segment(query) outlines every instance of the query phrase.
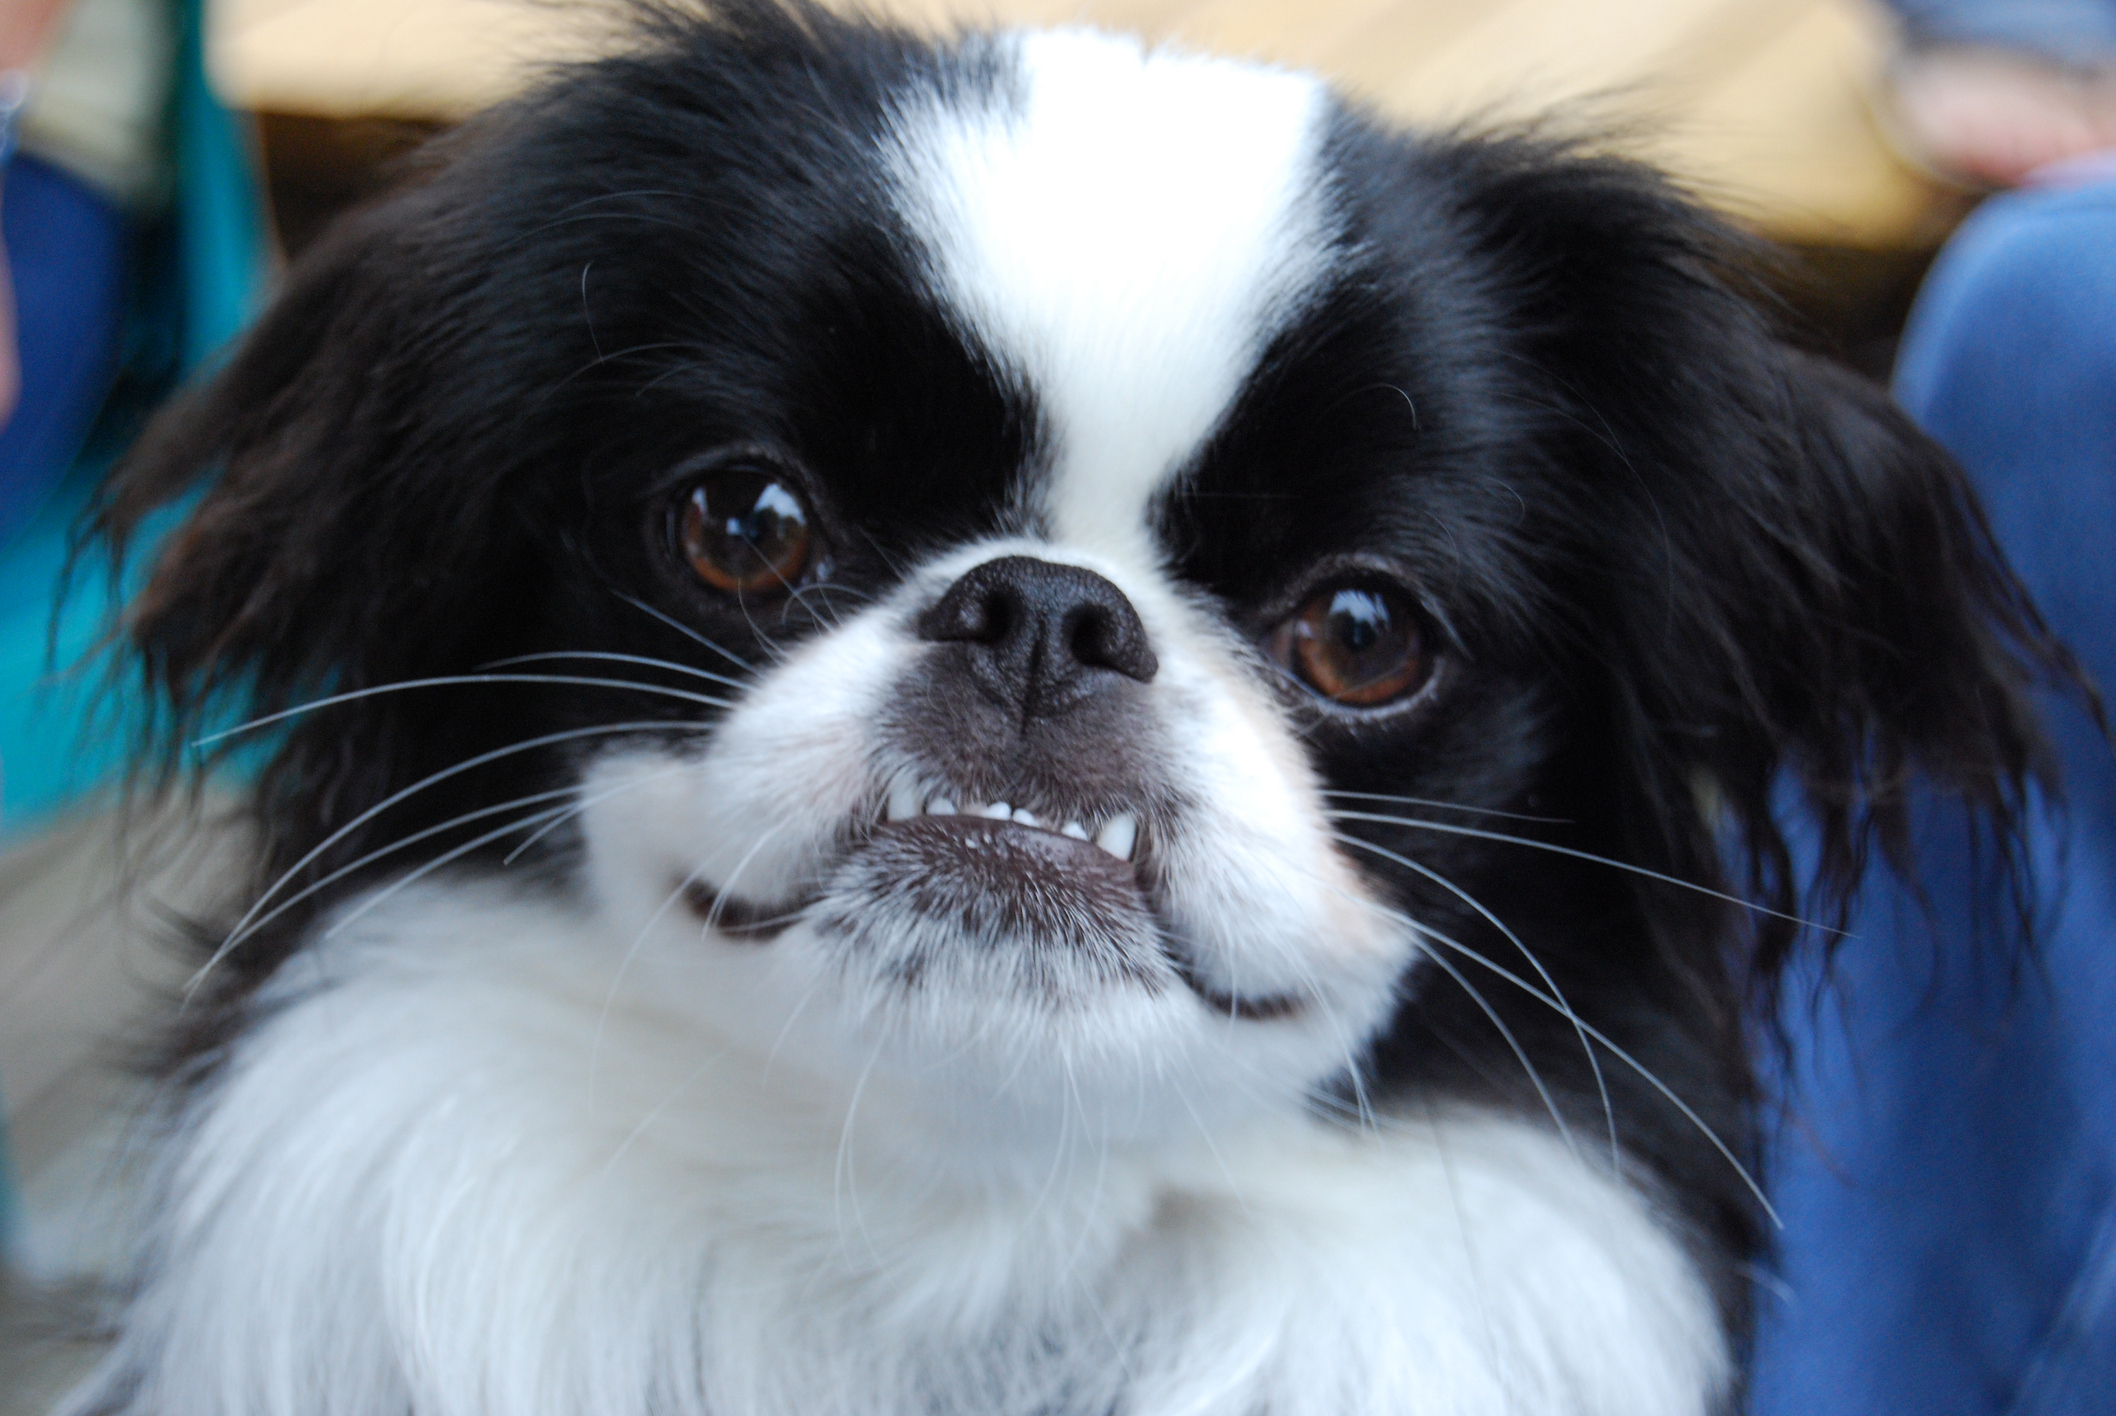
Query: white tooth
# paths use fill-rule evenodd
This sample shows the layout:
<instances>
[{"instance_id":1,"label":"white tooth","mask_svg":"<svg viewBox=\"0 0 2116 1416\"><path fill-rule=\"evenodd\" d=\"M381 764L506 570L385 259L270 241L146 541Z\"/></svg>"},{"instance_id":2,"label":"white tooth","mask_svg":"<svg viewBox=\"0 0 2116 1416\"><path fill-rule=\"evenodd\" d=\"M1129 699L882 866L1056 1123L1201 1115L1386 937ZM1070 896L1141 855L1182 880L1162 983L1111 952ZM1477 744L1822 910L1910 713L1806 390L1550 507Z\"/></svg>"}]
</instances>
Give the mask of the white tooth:
<instances>
[{"instance_id":1,"label":"white tooth","mask_svg":"<svg viewBox=\"0 0 2116 1416\"><path fill-rule=\"evenodd\" d=\"M1137 819L1132 813L1122 813L1105 822L1094 838L1097 845L1119 859L1130 860L1136 843L1137 833Z\"/></svg>"},{"instance_id":2,"label":"white tooth","mask_svg":"<svg viewBox=\"0 0 2116 1416\"><path fill-rule=\"evenodd\" d=\"M1077 821L1068 821L1060 829L1061 834L1077 839L1085 841L1090 839L1088 834L1083 825Z\"/></svg>"},{"instance_id":3,"label":"white tooth","mask_svg":"<svg viewBox=\"0 0 2116 1416\"><path fill-rule=\"evenodd\" d=\"M919 814L921 792L916 784L907 780L899 780L891 787L885 812L885 819L892 822L908 819Z\"/></svg>"},{"instance_id":4,"label":"white tooth","mask_svg":"<svg viewBox=\"0 0 2116 1416\"><path fill-rule=\"evenodd\" d=\"M977 810L977 814L996 820L1009 820L1012 816L1012 810L1011 805L1003 801L996 801Z\"/></svg>"},{"instance_id":5,"label":"white tooth","mask_svg":"<svg viewBox=\"0 0 2116 1416\"><path fill-rule=\"evenodd\" d=\"M1012 813L1012 820L1016 823L1035 828L1041 824L1036 816L1028 808L1015 808Z\"/></svg>"},{"instance_id":6,"label":"white tooth","mask_svg":"<svg viewBox=\"0 0 2116 1416\"><path fill-rule=\"evenodd\" d=\"M940 816L949 816L957 814L957 808L953 802L944 796L937 796L926 806L926 814Z\"/></svg>"}]
</instances>

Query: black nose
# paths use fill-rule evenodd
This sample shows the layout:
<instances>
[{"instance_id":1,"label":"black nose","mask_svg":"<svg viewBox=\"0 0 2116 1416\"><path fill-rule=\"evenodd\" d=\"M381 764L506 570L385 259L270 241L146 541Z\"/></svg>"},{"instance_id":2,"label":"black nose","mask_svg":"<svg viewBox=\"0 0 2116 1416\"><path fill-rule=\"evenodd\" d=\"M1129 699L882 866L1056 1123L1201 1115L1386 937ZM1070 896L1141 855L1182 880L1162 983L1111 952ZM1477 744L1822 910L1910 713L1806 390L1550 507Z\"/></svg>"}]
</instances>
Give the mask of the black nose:
<instances>
[{"instance_id":1,"label":"black nose","mask_svg":"<svg viewBox=\"0 0 2116 1416\"><path fill-rule=\"evenodd\" d=\"M1019 555L988 561L965 574L918 620L917 631L925 640L963 642L973 674L990 693L1028 717L1053 717L1114 681L1113 674L1144 683L1153 679L1159 667L1136 609L1117 586L1094 572Z\"/></svg>"}]
</instances>

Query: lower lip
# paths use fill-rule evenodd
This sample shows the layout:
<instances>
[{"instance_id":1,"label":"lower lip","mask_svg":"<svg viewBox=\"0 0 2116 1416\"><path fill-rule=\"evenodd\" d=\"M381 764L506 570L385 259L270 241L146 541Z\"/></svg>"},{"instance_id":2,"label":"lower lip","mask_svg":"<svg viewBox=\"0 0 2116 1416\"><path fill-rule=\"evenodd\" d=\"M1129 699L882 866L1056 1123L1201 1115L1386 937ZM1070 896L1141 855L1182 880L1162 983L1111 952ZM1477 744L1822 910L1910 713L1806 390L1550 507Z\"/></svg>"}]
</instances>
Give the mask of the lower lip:
<instances>
[{"instance_id":1,"label":"lower lip","mask_svg":"<svg viewBox=\"0 0 2116 1416\"><path fill-rule=\"evenodd\" d=\"M1117 859L1090 842L1008 821L959 815L919 817L878 825L842 864L866 877L868 899L885 894L894 908L952 918L972 940L989 931L1042 938L1161 939L1162 932L1134 864ZM694 883L686 892L692 909L727 935L762 942L777 936L813 899L770 907L754 906ZM1237 1018L1265 1022L1298 1013L1302 1001L1293 995L1237 998L1210 988L1181 955L1165 958L1209 1009Z\"/></svg>"},{"instance_id":2,"label":"lower lip","mask_svg":"<svg viewBox=\"0 0 2116 1416\"><path fill-rule=\"evenodd\" d=\"M906 891L957 900L983 895L1031 925L1046 914L1061 927L1067 916L1100 916L1112 924L1150 924L1150 911L1133 864L1116 858L1090 842L1033 827L978 816L925 816L878 826L859 854L884 858L870 862L901 878Z\"/></svg>"}]
</instances>

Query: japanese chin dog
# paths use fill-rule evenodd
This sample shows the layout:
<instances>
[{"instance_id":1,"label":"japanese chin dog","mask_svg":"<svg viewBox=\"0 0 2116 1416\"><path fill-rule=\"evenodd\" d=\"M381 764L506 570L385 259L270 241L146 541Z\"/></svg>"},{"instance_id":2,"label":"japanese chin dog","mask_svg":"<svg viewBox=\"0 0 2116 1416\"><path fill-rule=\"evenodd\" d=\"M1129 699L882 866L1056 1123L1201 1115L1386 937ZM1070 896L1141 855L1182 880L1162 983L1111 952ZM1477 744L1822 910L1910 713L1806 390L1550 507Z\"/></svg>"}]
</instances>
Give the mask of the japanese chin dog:
<instances>
[{"instance_id":1,"label":"japanese chin dog","mask_svg":"<svg viewBox=\"0 0 2116 1416\"><path fill-rule=\"evenodd\" d=\"M1865 383L1782 344L1750 295L1744 245L1644 168L1552 139L1393 132L1307 76L1072 30L927 39L803 7L648 9L624 52L567 69L438 143L404 185L335 226L218 375L167 411L111 480L98 518L120 551L180 509L121 628L161 706L163 775L218 724L215 752L263 743L247 782L256 878L202 942L166 1065L154 1177L114 1350L70 1409L114 1416L1489 1416L1685 1416L1739 1408L1755 1271L1768 1254L1751 1063L1779 966L1873 856L1901 859L1913 782L1966 805L2003 846L2042 757L2032 697L2060 661L1949 460Z\"/></svg>"}]
</instances>

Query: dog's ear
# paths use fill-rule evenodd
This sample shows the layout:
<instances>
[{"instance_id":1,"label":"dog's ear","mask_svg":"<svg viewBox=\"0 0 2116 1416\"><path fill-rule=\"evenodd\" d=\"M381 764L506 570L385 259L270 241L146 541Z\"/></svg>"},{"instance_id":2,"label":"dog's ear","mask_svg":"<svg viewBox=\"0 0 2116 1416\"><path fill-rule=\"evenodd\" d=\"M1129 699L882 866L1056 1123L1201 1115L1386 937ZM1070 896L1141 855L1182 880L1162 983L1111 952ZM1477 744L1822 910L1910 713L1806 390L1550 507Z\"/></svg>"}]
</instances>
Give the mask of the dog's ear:
<instances>
[{"instance_id":1,"label":"dog's ear","mask_svg":"<svg viewBox=\"0 0 2116 1416\"><path fill-rule=\"evenodd\" d=\"M494 503L504 482L470 418L493 404L463 385L477 374L460 359L462 304L446 244L433 239L446 196L417 185L343 220L294 266L278 299L215 376L181 395L157 416L105 484L90 529L106 538L120 564L162 508L183 507L184 520L155 546L143 586L127 606L121 629L169 716L170 748L212 702L268 713L305 695L413 677L451 659L462 638L477 633L493 558L518 520Z\"/></svg>"},{"instance_id":2,"label":"dog's ear","mask_svg":"<svg viewBox=\"0 0 2116 1416\"><path fill-rule=\"evenodd\" d=\"M1598 567L1569 601L1592 617L1573 628L1581 677L1599 682L1595 788L1620 807L1622 846L1633 859L1697 881L1721 878L1730 845L1749 877L1738 884L1780 914L1839 921L1875 847L1899 869L1911 869L1911 806L1924 794L1964 806L2002 869L2014 868L2030 783L2049 769L2035 698L2050 684L2094 698L2068 652L2054 641L1994 542L1964 473L1873 384L1778 340L1756 274L1769 257L1641 168L1526 140L1478 149L1472 184L1487 227L1507 232L1529 337L1517 362L1569 465L1586 477L1579 560ZM1756 963L1773 978L1799 932L1785 917L1756 915Z\"/></svg>"},{"instance_id":3,"label":"dog's ear","mask_svg":"<svg viewBox=\"0 0 2116 1416\"><path fill-rule=\"evenodd\" d=\"M1750 890L1780 909L1839 925L1875 847L1899 872L1913 873L1913 815L1919 804L1964 813L1995 873L1988 899L2026 909L2020 839L2031 781L2057 786L2041 723L2037 692L2049 685L2093 695L2009 568L1962 470L1870 381L1813 356L1772 344L1747 368L1761 380L1746 409L1721 388L1737 418L1704 424L1747 439L1756 453L1697 464L1716 479L1720 500L1674 497L1665 484L1685 469L1662 467L1663 504L1678 507L1706 588L1675 616L1683 630L1662 638L1654 588L1634 583L1630 607L1637 654L1661 653L1652 675L1657 702L1641 707L1667 731L1663 772L1687 771L1746 847ZM1773 977L1795 937L1787 923L1758 930L1758 965ZM1783 818L1796 800L1809 820L1810 846L1788 850ZM1813 860L1805 894L1795 891L1795 857Z\"/></svg>"}]
</instances>

